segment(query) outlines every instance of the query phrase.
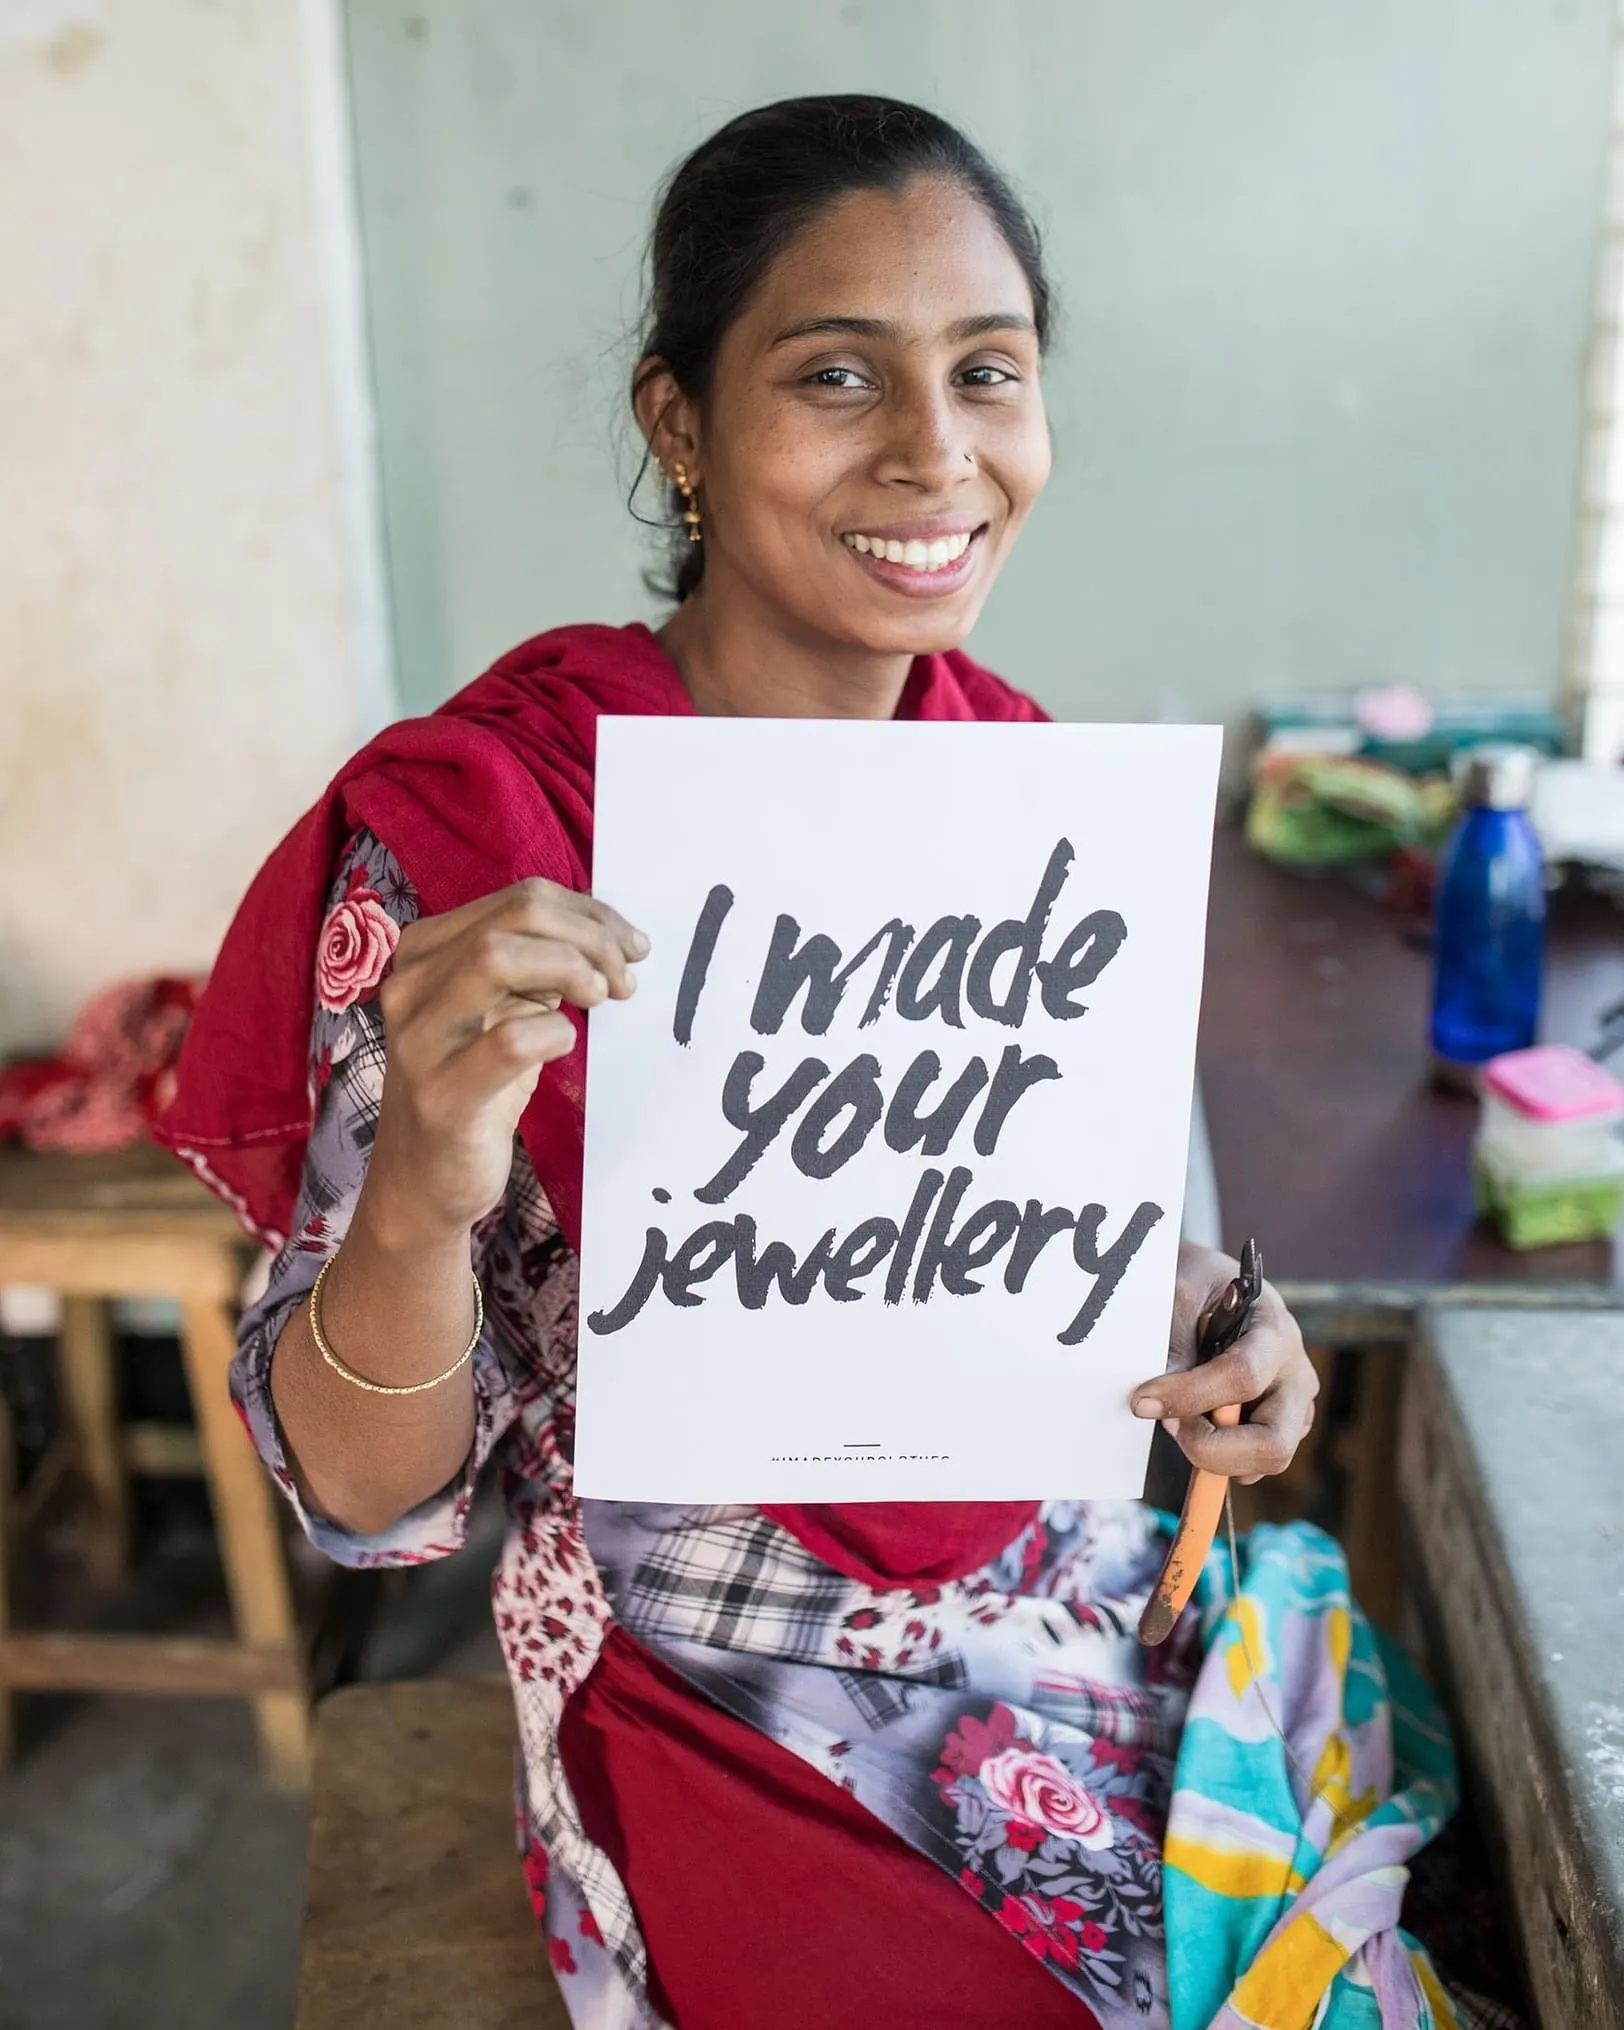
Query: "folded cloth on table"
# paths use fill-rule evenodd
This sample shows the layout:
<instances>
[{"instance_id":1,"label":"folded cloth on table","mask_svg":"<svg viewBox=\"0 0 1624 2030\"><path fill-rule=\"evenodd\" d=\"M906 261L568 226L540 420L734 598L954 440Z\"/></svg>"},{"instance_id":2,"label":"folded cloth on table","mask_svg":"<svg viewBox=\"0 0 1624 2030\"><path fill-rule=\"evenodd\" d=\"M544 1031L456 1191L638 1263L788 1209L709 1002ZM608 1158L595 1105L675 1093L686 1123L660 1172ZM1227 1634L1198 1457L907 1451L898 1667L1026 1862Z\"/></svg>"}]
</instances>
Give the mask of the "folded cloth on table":
<instances>
[{"instance_id":1,"label":"folded cloth on table","mask_svg":"<svg viewBox=\"0 0 1624 2030\"><path fill-rule=\"evenodd\" d=\"M1266 857L1291 866L1330 866L1389 856L1397 847L1418 847L1431 851L1441 845L1456 814L1456 795L1447 775L1417 779L1398 769L1367 761L1319 755L1265 753L1258 758L1246 827L1249 844Z\"/></svg>"},{"instance_id":2,"label":"folded cloth on table","mask_svg":"<svg viewBox=\"0 0 1624 2030\"><path fill-rule=\"evenodd\" d=\"M36 1150L93 1153L124 1149L145 1139L151 1119L167 1099L181 1042L202 987L201 979L162 977L113 984L95 996L79 1014L59 1052L52 1057L16 1061L0 1069L0 1141L16 1138Z\"/></svg>"}]
</instances>

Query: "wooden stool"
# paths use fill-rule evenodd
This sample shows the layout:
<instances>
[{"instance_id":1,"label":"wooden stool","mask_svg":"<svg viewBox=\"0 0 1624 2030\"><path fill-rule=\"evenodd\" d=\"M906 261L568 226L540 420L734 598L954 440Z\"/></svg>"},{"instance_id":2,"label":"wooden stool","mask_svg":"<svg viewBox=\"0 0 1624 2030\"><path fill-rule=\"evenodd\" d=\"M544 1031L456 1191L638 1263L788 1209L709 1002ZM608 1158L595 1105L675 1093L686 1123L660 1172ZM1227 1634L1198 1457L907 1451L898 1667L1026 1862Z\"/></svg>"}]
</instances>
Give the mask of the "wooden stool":
<instances>
[{"instance_id":1,"label":"wooden stool","mask_svg":"<svg viewBox=\"0 0 1624 2030\"><path fill-rule=\"evenodd\" d=\"M21 1491L10 1489L11 1433L0 1418L0 1758L9 1744L10 1694L20 1690L126 1692L250 1698L254 1703L267 1776L280 1787L302 1787L308 1775L309 1733L307 1690L273 1488L236 1416L228 1391L237 1301L250 1250L230 1213L168 1154L148 1146L108 1157L47 1156L0 1148L0 1285L44 1285L62 1297L61 1358L63 1437ZM19 1632L8 1623L6 1577L9 1552L67 1470L79 1474L89 1502L88 1558L94 1578L109 1585L123 1575L128 1559L128 1473L199 1471L207 1478L233 1612L234 1641ZM108 1299L136 1294L176 1299L197 1434L153 1424L119 1430Z\"/></svg>"},{"instance_id":2,"label":"wooden stool","mask_svg":"<svg viewBox=\"0 0 1624 2030\"><path fill-rule=\"evenodd\" d=\"M569 2019L526 1895L513 1835L513 1783L516 1728L511 1691L501 1678L349 1687L318 1705L304 1932L296 2030L568 2030Z\"/></svg>"}]
</instances>

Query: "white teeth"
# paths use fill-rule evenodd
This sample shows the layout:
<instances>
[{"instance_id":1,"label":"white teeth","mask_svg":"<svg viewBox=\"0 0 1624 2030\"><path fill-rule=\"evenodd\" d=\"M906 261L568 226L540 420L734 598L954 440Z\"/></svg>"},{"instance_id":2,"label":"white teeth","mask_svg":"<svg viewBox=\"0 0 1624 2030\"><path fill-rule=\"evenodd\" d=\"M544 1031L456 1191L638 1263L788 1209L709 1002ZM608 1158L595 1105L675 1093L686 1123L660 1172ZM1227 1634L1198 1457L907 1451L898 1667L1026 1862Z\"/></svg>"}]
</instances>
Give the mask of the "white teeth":
<instances>
[{"instance_id":1,"label":"white teeth","mask_svg":"<svg viewBox=\"0 0 1624 2030\"><path fill-rule=\"evenodd\" d=\"M942 570L963 556L973 540L972 532L961 531L945 537L932 540L914 539L905 542L852 533L842 538L847 546L860 554L867 554L920 571L932 573Z\"/></svg>"}]
</instances>

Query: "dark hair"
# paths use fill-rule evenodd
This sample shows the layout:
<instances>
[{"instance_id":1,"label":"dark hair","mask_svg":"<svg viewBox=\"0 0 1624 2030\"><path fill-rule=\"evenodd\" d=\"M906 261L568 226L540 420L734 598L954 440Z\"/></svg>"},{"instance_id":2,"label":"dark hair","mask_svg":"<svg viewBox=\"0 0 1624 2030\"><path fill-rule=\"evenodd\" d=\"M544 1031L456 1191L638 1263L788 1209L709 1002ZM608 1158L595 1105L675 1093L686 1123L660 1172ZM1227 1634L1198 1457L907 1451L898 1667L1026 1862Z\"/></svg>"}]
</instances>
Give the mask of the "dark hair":
<instances>
[{"instance_id":1,"label":"dark hair","mask_svg":"<svg viewBox=\"0 0 1624 2030\"><path fill-rule=\"evenodd\" d=\"M688 396L704 398L722 340L771 264L793 237L832 202L859 189L897 190L918 175L955 179L985 206L1022 268L1030 287L1039 343L1048 339L1054 310L1038 230L1009 183L965 135L940 116L902 101L851 94L790 99L741 115L715 133L680 164L663 189L648 249L648 284L640 358L662 362ZM680 601L695 589L704 573L704 544L689 542L680 522L681 496L671 489L672 571L664 590ZM650 365L634 384L634 396L655 369Z\"/></svg>"}]
</instances>

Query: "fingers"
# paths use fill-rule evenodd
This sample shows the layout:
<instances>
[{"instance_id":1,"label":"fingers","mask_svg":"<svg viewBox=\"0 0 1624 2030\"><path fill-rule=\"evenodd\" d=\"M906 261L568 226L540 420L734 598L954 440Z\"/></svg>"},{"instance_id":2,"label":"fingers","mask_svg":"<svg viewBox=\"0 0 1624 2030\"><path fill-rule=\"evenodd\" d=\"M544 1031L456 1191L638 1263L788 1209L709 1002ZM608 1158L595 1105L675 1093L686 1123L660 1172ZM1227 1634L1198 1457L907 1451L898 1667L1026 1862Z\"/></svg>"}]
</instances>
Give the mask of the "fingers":
<instances>
[{"instance_id":1,"label":"fingers","mask_svg":"<svg viewBox=\"0 0 1624 2030\"><path fill-rule=\"evenodd\" d=\"M1177 1361L1177 1348L1170 1349L1170 1371L1141 1384L1134 1392L1134 1413L1150 1418L1204 1415L1223 1404L1245 1404L1259 1400L1289 1366L1308 1365L1299 1328L1272 1285L1265 1283L1252 1322L1239 1341L1227 1352L1197 1366Z\"/></svg>"},{"instance_id":2,"label":"fingers","mask_svg":"<svg viewBox=\"0 0 1624 2030\"><path fill-rule=\"evenodd\" d=\"M531 879L506 892L506 913L514 919L513 928L545 935L570 935L586 949L596 952L602 969L618 977L626 977L626 966L648 956L649 939L608 904L591 895L568 890L549 882Z\"/></svg>"},{"instance_id":3,"label":"fingers","mask_svg":"<svg viewBox=\"0 0 1624 2030\"><path fill-rule=\"evenodd\" d=\"M1298 1327L1273 1286L1265 1285L1250 1328L1232 1348L1202 1365L1179 1368L1177 1343L1170 1350L1171 1371L1140 1385L1131 1402L1136 1415L1161 1419L1194 1464L1206 1470L1246 1482L1285 1470L1311 1424L1319 1379L1304 1349ZM1224 1268L1224 1257L1204 1255L1190 1273L1181 1260L1181 1296ZM1212 1414L1224 1406L1250 1406L1244 1423L1220 1429L1211 1422Z\"/></svg>"},{"instance_id":4,"label":"fingers","mask_svg":"<svg viewBox=\"0 0 1624 2030\"><path fill-rule=\"evenodd\" d=\"M511 891L502 889L458 907L437 914L420 916L403 928L396 956L397 966L403 962L403 954L420 959L496 914Z\"/></svg>"},{"instance_id":5,"label":"fingers","mask_svg":"<svg viewBox=\"0 0 1624 2030\"><path fill-rule=\"evenodd\" d=\"M544 1064L569 1055L577 1043L574 1025L561 1010L516 1014L497 1023L461 1055L448 1083L454 1090L460 1083L477 1092L491 1092L521 1081L528 1092Z\"/></svg>"},{"instance_id":6,"label":"fingers","mask_svg":"<svg viewBox=\"0 0 1624 2030\"><path fill-rule=\"evenodd\" d=\"M1218 1428L1205 1418L1167 1420L1167 1427L1193 1465L1247 1483L1285 1471L1313 1423L1314 1393L1293 1381L1259 1403L1246 1422L1229 1428Z\"/></svg>"},{"instance_id":7,"label":"fingers","mask_svg":"<svg viewBox=\"0 0 1624 2030\"><path fill-rule=\"evenodd\" d=\"M444 916L423 919L402 934L393 970L382 991L382 1009L393 1046L431 1066L530 1003L553 1009L563 1001L587 1010L607 999L627 999L635 989L634 960L648 949L648 940L605 904L540 881L524 883Z\"/></svg>"},{"instance_id":8,"label":"fingers","mask_svg":"<svg viewBox=\"0 0 1624 2030\"><path fill-rule=\"evenodd\" d=\"M650 941L608 904L542 879L531 879L442 914L419 919L402 934L396 969L417 963L484 928L569 942L587 953L611 982L611 991L620 999L632 991L629 966L647 955Z\"/></svg>"},{"instance_id":9,"label":"fingers","mask_svg":"<svg viewBox=\"0 0 1624 2030\"><path fill-rule=\"evenodd\" d=\"M542 880L530 880L404 928L380 994L388 1055L374 1158L385 1161L412 1202L432 1206L441 1225L458 1229L498 1202L511 1174L514 1135L544 1066L576 1050L579 1024L571 1009L587 1010L634 992L634 964L648 952L649 940L608 905Z\"/></svg>"},{"instance_id":10,"label":"fingers","mask_svg":"<svg viewBox=\"0 0 1624 2030\"><path fill-rule=\"evenodd\" d=\"M438 1025L454 1045L485 1033L495 1022L540 1006L551 1010L564 1002L587 1011L614 996L611 981L588 951L561 939L517 934L485 927L446 952L435 1005Z\"/></svg>"},{"instance_id":11,"label":"fingers","mask_svg":"<svg viewBox=\"0 0 1624 2030\"><path fill-rule=\"evenodd\" d=\"M1258 1403L1273 1386L1296 1351L1278 1336L1253 1330L1230 1351L1184 1373L1164 1375L1144 1385L1135 1398L1136 1413L1181 1418L1205 1416L1223 1405Z\"/></svg>"},{"instance_id":12,"label":"fingers","mask_svg":"<svg viewBox=\"0 0 1624 2030\"><path fill-rule=\"evenodd\" d=\"M511 1111L516 1118L545 1064L568 1055L575 1045L575 1028L567 1015L557 1010L516 1014L497 1023L474 1043L454 1056L435 1077L422 1082L415 1091L412 1104L417 1120L430 1131L454 1135L484 1108L510 1089L514 1095Z\"/></svg>"},{"instance_id":13,"label":"fingers","mask_svg":"<svg viewBox=\"0 0 1624 2030\"><path fill-rule=\"evenodd\" d=\"M1195 1365L1200 1329L1206 1317L1218 1303L1240 1267L1234 1259L1215 1250L1185 1242L1180 1244L1169 1344L1168 1368L1176 1372Z\"/></svg>"}]
</instances>

